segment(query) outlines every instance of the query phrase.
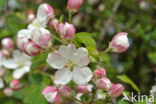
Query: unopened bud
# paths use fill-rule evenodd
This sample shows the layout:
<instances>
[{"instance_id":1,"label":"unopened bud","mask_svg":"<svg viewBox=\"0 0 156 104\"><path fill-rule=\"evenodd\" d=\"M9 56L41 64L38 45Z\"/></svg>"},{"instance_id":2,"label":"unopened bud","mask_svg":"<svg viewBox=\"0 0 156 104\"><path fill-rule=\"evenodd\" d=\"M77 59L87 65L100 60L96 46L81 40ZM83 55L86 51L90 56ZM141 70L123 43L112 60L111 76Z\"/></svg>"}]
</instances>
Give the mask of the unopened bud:
<instances>
[{"instance_id":1,"label":"unopened bud","mask_svg":"<svg viewBox=\"0 0 156 104\"><path fill-rule=\"evenodd\" d=\"M125 89L123 85L119 84L113 84L110 89L109 88L108 94L113 98L120 96L124 90Z\"/></svg>"},{"instance_id":2,"label":"unopened bud","mask_svg":"<svg viewBox=\"0 0 156 104\"><path fill-rule=\"evenodd\" d=\"M21 86L20 82L18 81L20 80L12 80L10 83L10 87L13 89L18 90Z\"/></svg>"},{"instance_id":3,"label":"unopened bud","mask_svg":"<svg viewBox=\"0 0 156 104\"><path fill-rule=\"evenodd\" d=\"M97 79L99 80L95 81L95 83L98 89L105 90L105 91L109 90L109 89L111 86L111 82L108 78L104 77L106 78Z\"/></svg>"},{"instance_id":4,"label":"unopened bud","mask_svg":"<svg viewBox=\"0 0 156 104\"><path fill-rule=\"evenodd\" d=\"M51 86L47 86L42 92L42 93L48 102L53 103L60 103L60 97L58 93L58 91L55 87Z\"/></svg>"},{"instance_id":5,"label":"unopened bud","mask_svg":"<svg viewBox=\"0 0 156 104\"><path fill-rule=\"evenodd\" d=\"M32 41L27 42L24 46L24 52L30 56L35 56L39 54L40 54L41 50L41 49L37 44Z\"/></svg>"},{"instance_id":6,"label":"unopened bud","mask_svg":"<svg viewBox=\"0 0 156 104\"><path fill-rule=\"evenodd\" d=\"M126 51L129 47L129 41L127 35L129 34L125 32L121 32L121 33L116 34L113 38L109 45L109 49L113 52L121 53Z\"/></svg>"},{"instance_id":7,"label":"unopened bud","mask_svg":"<svg viewBox=\"0 0 156 104\"><path fill-rule=\"evenodd\" d=\"M2 48L7 49L5 50L12 51L14 47L14 46L13 42L11 38L5 38L3 39L1 45L2 43Z\"/></svg>"},{"instance_id":8,"label":"unopened bud","mask_svg":"<svg viewBox=\"0 0 156 104\"><path fill-rule=\"evenodd\" d=\"M69 39L73 39L76 31L74 25L72 24L70 24L66 22L67 23L62 23L58 25L58 32L62 38Z\"/></svg>"},{"instance_id":9,"label":"unopened bud","mask_svg":"<svg viewBox=\"0 0 156 104\"><path fill-rule=\"evenodd\" d=\"M68 0L68 1L67 5L69 10L72 11L77 12L81 6L83 2L83 0Z\"/></svg>"}]
</instances>

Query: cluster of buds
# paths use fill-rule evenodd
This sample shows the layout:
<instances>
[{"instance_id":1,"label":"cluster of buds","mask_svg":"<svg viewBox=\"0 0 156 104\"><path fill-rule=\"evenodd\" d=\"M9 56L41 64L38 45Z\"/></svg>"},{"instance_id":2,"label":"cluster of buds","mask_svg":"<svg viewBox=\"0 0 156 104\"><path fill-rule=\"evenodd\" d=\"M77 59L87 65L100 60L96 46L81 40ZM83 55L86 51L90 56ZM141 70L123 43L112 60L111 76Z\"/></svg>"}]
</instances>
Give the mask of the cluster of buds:
<instances>
[{"instance_id":1,"label":"cluster of buds","mask_svg":"<svg viewBox=\"0 0 156 104\"><path fill-rule=\"evenodd\" d=\"M40 53L42 49L48 49L50 48L52 44L51 43L51 36L50 32L46 29L45 28L49 20L54 18L54 12L52 7L48 4L41 4L38 9L36 19L34 13L29 13L29 19L33 20L32 21L32 23L28 25L28 29L23 29L18 32L17 39L17 46L27 54L31 56L35 56L39 54Z\"/></svg>"},{"instance_id":2,"label":"cluster of buds","mask_svg":"<svg viewBox=\"0 0 156 104\"><path fill-rule=\"evenodd\" d=\"M14 44L12 39L10 38L4 38L1 43L2 47L1 53L4 57L8 58L9 57L11 52L12 52L14 48Z\"/></svg>"},{"instance_id":3,"label":"cluster of buds","mask_svg":"<svg viewBox=\"0 0 156 104\"><path fill-rule=\"evenodd\" d=\"M17 46L27 54L31 56L35 56L39 54L42 50L46 50L51 48L52 44L51 39L51 35L50 31L45 28L48 22L49 22L49 26L55 29L56 31L64 41L65 40L73 39L75 34L76 30L73 24L66 22L59 23L58 19L54 18L55 17L54 14L53 8L48 4L41 4L38 9L36 19L33 12L30 12L28 16L32 23L28 25L28 29L23 29L18 32L17 39ZM81 6L80 5L79 3L75 4L68 3L70 8L71 7L72 7L78 10L78 7L74 7L77 5ZM68 1L71 2L70 0ZM50 22L48 21L51 20Z\"/></svg>"},{"instance_id":4,"label":"cluster of buds","mask_svg":"<svg viewBox=\"0 0 156 104\"><path fill-rule=\"evenodd\" d=\"M98 89L102 90L107 91L109 96L113 98L120 96L124 90L124 86L120 84L112 84L110 80L106 77L107 75L106 74L106 70L102 68L99 68L95 70L94 73L93 81Z\"/></svg>"},{"instance_id":5,"label":"cluster of buds","mask_svg":"<svg viewBox=\"0 0 156 104\"><path fill-rule=\"evenodd\" d=\"M12 80L10 83L9 87L5 88L3 91L4 94L9 97L13 95L14 90L17 90L21 88L21 82L20 84L19 80Z\"/></svg>"},{"instance_id":6,"label":"cluster of buds","mask_svg":"<svg viewBox=\"0 0 156 104\"><path fill-rule=\"evenodd\" d=\"M43 89L42 93L47 100L47 101L51 103L55 103L60 104L62 100L60 99L67 98L69 97L72 96L73 93L71 88L67 86L62 86L59 88L58 88L54 86L47 86L47 87ZM62 98L61 97L62 95Z\"/></svg>"}]
</instances>

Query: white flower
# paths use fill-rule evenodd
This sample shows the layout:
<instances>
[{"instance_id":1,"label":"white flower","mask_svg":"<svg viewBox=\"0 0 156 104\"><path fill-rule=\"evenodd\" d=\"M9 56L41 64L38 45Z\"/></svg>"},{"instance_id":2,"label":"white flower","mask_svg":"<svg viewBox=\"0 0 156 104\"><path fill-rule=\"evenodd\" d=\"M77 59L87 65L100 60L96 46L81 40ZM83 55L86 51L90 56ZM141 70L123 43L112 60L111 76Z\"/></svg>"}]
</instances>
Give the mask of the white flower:
<instances>
[{"instance_id":1,"label":"white flower","mask_svg":"<svg viewBox=\"0 0 156 104\"><path fill-rule=\"evenodd\" d=\"M13 53L13 59L9 59L4 62L4 66L9 69L15 69L13 73L13 77L16 79L20 79L24 74L29 72L30 71L31 61L31 57L25 54L20 52L21 51L15 50Z\"/></svg>"},{"instance_id":2,"label":"white flower","mask_svg":"<svg viewBox=\"0 0 156 104\"><path fill-rule=\"evenodd\" d=\"M47 59L47 63L54 68L59 69L56 73L55 76L55 83L58 84L64 85L68 83L69 81L73 80L76 84L81 85L83 85L90 81L93 75L91 71L87 66L89 63L89 59L88 52L86 48L82 48L76 49L75 45L71 44L67 46L65 46L63 45L59 47L58 51L54 51L54 52L49 54Z\"/></svg>"},{"instance_id":3,"label":"white flower","mask_svg":"<svg viewBox=\"0 0 156 104\"><path fill-rule=\"evenodd\" d=\"M4 83L1 77L0 79L0 89L4 88Z\"/></svg>"}]
</instances>

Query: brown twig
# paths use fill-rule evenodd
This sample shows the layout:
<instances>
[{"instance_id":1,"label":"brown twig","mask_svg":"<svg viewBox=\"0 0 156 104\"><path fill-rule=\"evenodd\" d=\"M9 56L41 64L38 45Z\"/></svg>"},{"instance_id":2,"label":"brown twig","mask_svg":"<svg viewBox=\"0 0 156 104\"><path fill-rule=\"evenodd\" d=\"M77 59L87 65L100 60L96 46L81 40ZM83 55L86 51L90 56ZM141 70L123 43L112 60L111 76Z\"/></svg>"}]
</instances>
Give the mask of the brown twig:
<instances>
[{"instance_id":1,"label":"brown twig","mask_svg":"<svg viewBox=\"0 0 156 104\"><path fill-rule=\"evenodd\" d=\"M104 26L105 27L101 29L101 34L98 39L97 44L97 48L100 49L101 44L104 37L108 28L109 28L109 26L112 22L112 20L114 16L114 15L117 11L119 7L122 0L116 0L116 1L112 9L112 12L109 18L106 22Z\"/></svg>"}]
</instances>

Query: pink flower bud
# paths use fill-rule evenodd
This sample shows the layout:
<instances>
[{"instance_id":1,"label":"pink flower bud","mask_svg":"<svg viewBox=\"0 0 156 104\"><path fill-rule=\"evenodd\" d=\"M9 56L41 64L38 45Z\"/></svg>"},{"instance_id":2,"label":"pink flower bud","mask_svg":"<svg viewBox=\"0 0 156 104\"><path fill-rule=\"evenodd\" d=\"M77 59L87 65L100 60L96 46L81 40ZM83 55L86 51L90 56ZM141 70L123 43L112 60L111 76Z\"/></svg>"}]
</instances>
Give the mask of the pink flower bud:
<instances>
[{"instance_id":1,"label":"pink flower bud","mask_svg":"<svg viewBox=\"0 0 156 104\"><path fill-rule=\"evenodd\" d=\"M88 85L80 86L80 84L77 88L78 91L83 93L87 93L91 92L93 86L92 85Z\"/></svg>"},{"instance_id":2,"label":"pink flower bud","mask_svg":"<svg viewBox=\"0 0 156 104\"><path fill-rule=\"evenodd\" d=\"M53 103L60 103L61 99L60 101L60 95L59 97L58 91L55 87L51 86L47 86L42 92L42 93L48 102Z\"/></svg>"},{"instance_id":3,"label":"pink flower bud","mask_svg":"<svg viewBox=\"0 0 156 104\"><path fill-rule=\"evenodd\" d=\"M106 73L105 69L96 69L94 72L95 77L98 78L106 77Z\"/></svg>"},{"instance_id":4,"label":"pink flower bud","mask_svg":"<svg viewBox=\"0 0 156 104\"><path fill-rule=\"evenodd\" d=\"M69 39L73 39L76 31L74 25L72 24L70 24L66 22L67 23L62 23L58 25L58 32L62 38Z\"/></svg>"},{"instance_id":5,"label":"pink flower bud","mask_svg":"<svg viewBox=\"0 0 156 104\"><path fill-rule=\"evenodd\" d=\"M13 89L18 90L21 86L20 82L18 81L20 80L12 80L10 83L10 87Z\"/></svg>"},{"instance_id":6,"label":"pink flower bud","mask_svg":"<svg viewBox=\"0 0 156 104\"><path fill-rule=\"evenodd\" d=\"M12 51L14 47L14 46L13 42L11 38L5 38L3 39L1 45L2 43L2 48L7 49L5 50Z\"/></svg>"},{"instance_id":7,"label":"pink flower bud","mask_svg":"<svg viewBox=\"0 0 156 104\"><path fill-rule=\"evenodd\" d=\"M113 52L122 53L120 52L125 52L129 47L129 41L127 35L129 34L125 32L121 32L121 33L116 34L113 38L110 44L109 45L109 50L110 48Z\"/></svg>"},{"instance_id":8,"label":"pink flower bud","mask_svg":"<svg viewBox=\"0 0 156 104\"><path fill-rule=\"evenodd\" d=\"M71 88L67 86L64 86L60 88L59 91L60 94L66 97L70 97L73 93Z\"/></svg>"},{"instance_id":9,"label":"pink flower bud","mask_svg":"<svg viewBox=\"0 0 156 104\"><path fill-rule=\"evenodd\" d=\"M27 42L24 46L24 52L30 56L35 56L39 54L40 54L41 50L41 48L36 44L32 41Z\"/></svg>"},{"instance_id":10,"label":"pink flower bud","mask_svg":"<svg viewBox=\"0 0 156 104\"><path fill-rule=\"evenodd\" d=\"M10 52L8 50L4 49L2 49L1 52L2 56L8 58L10 56Z\"/></svg>"},{"instance_id":11,"label":"pink flower bud","mask_svg":"<svg viewBox=\"0 0 156 104\"><path fill-rule=\"evenodd\" d=\"M17 42L16 40L17 47L21 49L22 50L24 50L24 45L29 41L31 34L30 36L31 32L31 31L27 29L23 29L19 31L17 37Z\"/></svg>"},{"instance_id":12,"label":"pink flower bud","mask_svg":"<svg viewBox=\"0 0 156 104\"><path fill-rule=\"evenodd\" d=\"M51 35L49 31L43 28L37 28L33 30L31 34L31 39L37 44L41 47L44 48L50 48L51 44L52 46L51 39Z\"/></svg>"},{"instance_id":13,"label":"pink flower bud","mask_svg":"<svg viewBox=\"0 0 156 104\"><path fill-rule=\"evenodd\" d=\"M9 97L13 95L13 90L10 88L5 88L3 91L4 94Z\"/></svg>"},{"instance_id":14,"label":"pink flower bud","mask_svg":"<svg viewBox=\"0 0 156 104\"><path fill-rule=\"evenodd\" d=\"M98 79L95 83L98 89L105 90L105 91L109 90L109 89L111 86L111 82L108 78L104 77L105 78Z\"/></svg>"},{"instance_id":15,"label":"pink flower bud","mask_svg":"<svg viewBox=\"0 0 156 104\"><path fill-rule=\"evenodd\" d=\"M52 7L48 4L44 3L45 4L41 4L38 9L37 14L37 18L39 19L43 18L41 19L45 19L46 18L47 19L55 17L54 16L54 11Z\"/></svg>"},{"instance_id":16,"label":"pink flower bud","mask_svg":"<svg viewBox=\"0 0 156 104\"><path fill-rule=\"evenodd\" d=\"M83 2L83 0L68 0L68 1L67 5L69 10L74 11L78 11Z\"/></svg>"},{"instance_id":17,"label":"pink flower bud","mask_svg":"<svg viewBox=\"0 0 156 104\"><path fill-rule=\"evenodd\" d=\"M36 17L35 18L35 13L33 11L29 11L28 14L27 19L28 17L28 21L33 21Z\"/></svg>"},{"instance_id":18,"label":"pink flower bud","mask_svg":"<svg viewBox=\"0 0 156 104\"><path fill-rule=\"evenodd\" d=\"M57 27L59 22L58 19L54 18L56 19L54 19L49 22L49 26L52 28L54 28L57 32Z\"/></svg>"},{"instance_id":19,"label":"pink flower bud","mask_svg":"<svg viewBox=\"0 0 156 104\"><path fill-rule=\"evenodd\" d=\"M120 96L124 90L125 89L123 85L119 84L113 84L110 89L109 88L108 94L113 98Z\"/></svg>"}]
</instances>

